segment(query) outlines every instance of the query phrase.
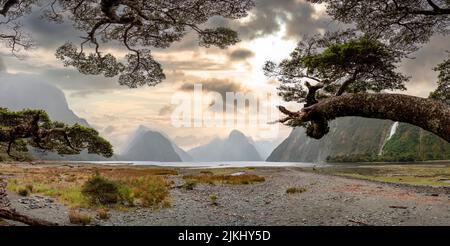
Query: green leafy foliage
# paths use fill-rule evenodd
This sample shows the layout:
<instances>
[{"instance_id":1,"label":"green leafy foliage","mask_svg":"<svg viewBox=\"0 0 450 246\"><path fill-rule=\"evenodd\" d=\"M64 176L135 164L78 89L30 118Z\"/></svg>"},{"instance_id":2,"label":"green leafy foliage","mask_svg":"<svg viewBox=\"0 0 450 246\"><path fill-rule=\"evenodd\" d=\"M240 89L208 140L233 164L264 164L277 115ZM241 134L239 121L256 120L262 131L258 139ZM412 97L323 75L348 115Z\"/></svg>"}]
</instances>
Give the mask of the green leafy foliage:
<instances>
[{"instance_id":1,"label":"green leafy foliage","mask_svg":"<svg viewBox=\"0 0 450 246\"><path fill-rule=\"evenodd\" d=\"M31 146L44 151L54 151L61 155L68 154L78 154L85 149L90 153L100 154L106 157L111 157L113 154L112 146L109 142L102 138L96 130L77 124L70 126L63 123L50 120L47 113L42 110L24 110L16 112L12 112L4 108L0 108L0 145L5 152L10 156L13 152L22 153L29 151L27 146Z\"/></svg>"},{"instance_id":2,"label":"green leafy foliage","mask_svg":"<svg viewBox=\"0 0 450 246\"><path fill-rule=\"evenodd\" d=\"M254 0L229 0L225 1L209 0L169 1L154 1L138 0L130 1L120 0L96 1L74 0L70 1L62 0L57 0L49 2L34 0L25 1L0 1L2 30L0 34L0 41L15 53L21 48L27 49L33 46L32 38L25 34L22 29L24 18L32 14L40 17L44 21L69 24L82 33L79 44L69 43L64 44L57 49L56 56L64 65L73 67L83 74L92 75L102 75L106 77L118 77L119 84L133 88L146 85L153 86L159 83L166 78L161 65L151 54L151 49L163 49L180 40L190 32L195 32L199 39L199 45L205 47L216 46L222 48L235 44L239 41L236 32L226 27L205 28L205 24L213 17L220 17L230 19L238 19L247 16L249 10L255 5ZM115 54L108 51L112 46L125 51L125 57L119 57Z\"/></svg>"},{"instance_id":3,"label":"green leafy foliage","mask_svg":"<svg viewBox=\"0 0 450 246\"><path fill-rule=\"evenodd\" d=\"M418 127L403 123L398 126L396 133L387 141L383 148L382 155L378 155L377 149L363 153L339 155L332 155L327 157L327 162L411 162L418 161L441 160L446 160L450 159L450 144L444 140L433 134Z\"/></svg>"},{"instance_id":4,"label":"green leafy foliage","mask_svg":"<svg viewBox=\"0 0 450 246\"><path fill-rule=\"evenodd\" d=\"M438 76L438 86L436 90L430 94L430 97L436 99L443 101L447 103L450 103L450 56L447 60L438 65L434 70L439 73Z\"/></svg>"},{"instance_id":5,"label":"green leafy foliage","mask_svg":"<svg viewBox=\"0 0 450 246\"><path fill-rule=\"evenodd\" d=\"M398 63L403 56L402 52L396 51L385 44L368 36L357 36L353 33L347 32L340 33L329 33L322 37L318 36L300 42L295 50L291 53L290 58L284 60L278 64L267 62L264 69L266 75L277 78L281 83L278 93L287 101L305 102L309 106L321 99L333 96L338 96L344 93L371 92L379 92L383 90L406 90L405 82L409 79L396 71Z\"/></svg>"},{"instance_id":6,"label":"green leafy foliage","mask_svg":"<svg viewBox=\"0 0 450 246\"><path fill-rule=\"evenodd\" d=\"M446 0L375 0L371 1L351 0L307 0L313 3L325 4L328 14L334 19L341 22L352 24L360 31L381 40L398 49L413 51L417 49L423 44L429 41L432 36L436 34L449 35L448 28L450 21L448 17L450 13L450 2Z\"/></svg>"},{"instance_id":7,"label":"green leafy foliage","mask_svg":"<svg viewBox=\"0 0 450 246\"><path fill-rule=\"evenodd\" d=\"M408 156L415 160L421 161L424 160L441 160L450 159L450 144L444 140L431 133L408 124L400 124L397 130L398 131L386 144L383 150L383 155L395 158L403 156Z\"/></svg>"},{"instance_id":8,"label":"green leafy foliage","mask_svg":"<svg viewBox=\"0 0 450 246\"><path fill-rule=\"evenodd\" d=\"M118 183L107 179L103 177L98 174L96 174L87 181L83 186L81 191L84 196L88 198L89 202L96 205L105 205L114 204L118 203L121 199L121 194L119 191L120 187Z\"/></svg>"}]
</instances>

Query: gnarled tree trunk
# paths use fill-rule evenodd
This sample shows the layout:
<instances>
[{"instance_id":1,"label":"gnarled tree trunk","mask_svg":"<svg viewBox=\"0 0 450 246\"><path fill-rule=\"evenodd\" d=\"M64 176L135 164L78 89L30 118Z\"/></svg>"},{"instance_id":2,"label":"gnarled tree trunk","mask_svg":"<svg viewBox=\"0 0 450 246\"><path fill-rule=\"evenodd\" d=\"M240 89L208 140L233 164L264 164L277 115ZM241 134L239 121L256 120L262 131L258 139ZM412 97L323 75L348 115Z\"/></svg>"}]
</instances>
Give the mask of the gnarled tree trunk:
<instances>
[{"instance_id":1,"label":"gnarled tree trunk","mask_svg":"<svg viewBox=\"0 0 450 246\"><path fill-rule=\"evenodd\" d=\"M336 118L350 116L357 116L369 118L386 119L408 123L422 128L433 133L447 141L450 142L450 106L440 101L401 94L395 94L381 93L377 94L363 93L347 94L324 99L313 105L305 108L298 112L290 112L281 107L281 111L289 116L289 118L299 122L310 123L308 131L310 136L316 138L322 138L328 131L328 127L327 122Z\"/></svg>"}]
</instances>

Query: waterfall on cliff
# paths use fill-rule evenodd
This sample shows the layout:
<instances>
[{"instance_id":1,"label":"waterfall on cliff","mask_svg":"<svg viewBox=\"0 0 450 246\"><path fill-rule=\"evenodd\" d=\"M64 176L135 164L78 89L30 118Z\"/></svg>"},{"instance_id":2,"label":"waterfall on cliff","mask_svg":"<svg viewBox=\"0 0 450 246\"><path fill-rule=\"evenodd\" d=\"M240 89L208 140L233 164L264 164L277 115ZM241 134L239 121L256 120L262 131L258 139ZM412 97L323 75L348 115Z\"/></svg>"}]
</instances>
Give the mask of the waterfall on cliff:
<instances>
[{"instance_id":1,"label":"waterfall on cliff","mask_svg":"<svg viewBox=\"0 0 450 246\"><path fill-rule=\"evenodd\" d=\"M399 124L399 122L394 122L391 127L389 133L389 134L385 139L382 144L380 149L379 150L378 155L382 155L385 144L391 139L396 132Z\"/></svg>"}]
</instances>

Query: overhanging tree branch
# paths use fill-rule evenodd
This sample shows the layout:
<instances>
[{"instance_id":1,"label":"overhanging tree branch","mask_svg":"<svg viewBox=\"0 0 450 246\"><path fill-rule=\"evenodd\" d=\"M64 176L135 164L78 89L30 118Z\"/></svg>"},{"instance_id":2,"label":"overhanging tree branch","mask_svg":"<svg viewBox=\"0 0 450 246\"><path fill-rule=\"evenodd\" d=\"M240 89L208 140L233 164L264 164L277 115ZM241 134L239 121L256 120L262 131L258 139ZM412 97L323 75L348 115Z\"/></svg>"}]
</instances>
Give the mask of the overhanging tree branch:
<instances>
[{"instance_id":1,"label":"overhanging tree branch","mask_svg":"<svg viewBox=\"0 0 450 246\"><path fill-rule=\"evenodd\" d=\"M0 10L0 14L4 16L6 16L6 15L11 7L14 5L19 3L19 0L7 0L3 5L2 9Z\"/></svg>"},{"instance_id":2,"label":"overhanging tree branch","mask_svg":"<svg viewBox=\"0 0 450 246\"><path fill-rule=\"evenodd\" d=\"M316 104L302 109L298 112L292 112L283 107L280 109L282 113L288 116L290 120L305 123L325 120L329 121L340 117L355 116L370 118L385 119L413 124L433 133L450 142L450 107L446 104L436 100L400 94L395 94L381 93L377 94L367 93L357 93L333 97L322 100ZM323 132L312 137L316 138L320 138L328 132Z\"/></svg>"}]
</instances>

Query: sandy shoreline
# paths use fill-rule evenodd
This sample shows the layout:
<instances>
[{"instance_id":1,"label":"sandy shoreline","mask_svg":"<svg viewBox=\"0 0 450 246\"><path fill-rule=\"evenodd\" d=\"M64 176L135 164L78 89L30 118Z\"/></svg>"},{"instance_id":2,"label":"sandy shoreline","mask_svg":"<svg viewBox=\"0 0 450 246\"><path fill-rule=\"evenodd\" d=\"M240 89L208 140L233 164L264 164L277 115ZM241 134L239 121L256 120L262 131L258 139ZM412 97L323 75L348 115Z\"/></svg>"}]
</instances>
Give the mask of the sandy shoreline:
<instances>
[{"instance_id":1,"label":"sandy shoreline","mask_svg":"<svg viewBox=\"0 0 450 246\"><path fill-rule=\"evenodd\" d=\"M109 220L94 219L92 225L281 225L442 225L450 225L450 189L387 184L317 173L294 167L261 167L251 171L266 178L265 182L247 185L233 185L219 184L215 185L199 184L192 190L187 190L179 187L184 183L182 176L191 173L193 169L177 168L180 174L169 177L173 184L170 192L172 207L155 210L143 208L132 208L127 211L119 211L111 210ZM68 208L54 201L51 206L39 208L30 209L17 194L9 191L12 207L19 211L32 216L53 221L63 225L70 225L68 218ZM290 187L306 187L306 192L295 194L287 194L286 189ZM217 196L217 206L212 206L208 198L212 195ZM92 213L95 218L95 212L83 209L87 213ZM55 165L53 162L44 165Z\"/></svg>"}]
</instances>

